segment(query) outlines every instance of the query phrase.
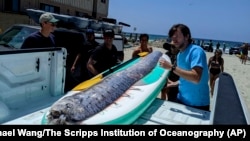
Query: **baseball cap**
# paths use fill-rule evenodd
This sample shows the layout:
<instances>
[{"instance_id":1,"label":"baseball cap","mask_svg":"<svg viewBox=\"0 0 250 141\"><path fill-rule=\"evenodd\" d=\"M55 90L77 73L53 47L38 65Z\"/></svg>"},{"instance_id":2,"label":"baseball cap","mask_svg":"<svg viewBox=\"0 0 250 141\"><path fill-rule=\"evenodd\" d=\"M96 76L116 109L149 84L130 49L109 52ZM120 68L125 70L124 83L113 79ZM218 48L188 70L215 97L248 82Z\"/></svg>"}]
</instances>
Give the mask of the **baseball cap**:
<instances>
[{"instance_id":1,"label":"baseball cap","mask_svg":"<svg viewBox=\"0 0 250 141\"><path fill-rule=\"evenodd\" d=\"M171 47L171 44L168 42L167 42L163 44L163 48L166 50L170 51Z\"/></svg>"},{"instance_id":2,"label":"baseball cap","mask_svg":"<svg viewBox=\"0 0 250 141\"><path fill-rule=\"evenodd\" d=\"M166 50L176 49L174 46L173 41L169 42L168 41L163 44L163 48Z\"/></svg>"},{"instance_id":3,"label":"baseball cap","mask_svg":"<svg viewBox=\"0 0 250 141\"><path fill-rule=\"evenodd\" d=\"M54 23L58 22L59 20L54 17L51 13L45 13L41 15L39 19L39 23L47 22Z\"/></svg>"},{"instance_id":4,"label":"baseball cap","mask_svg":"<svg viewBox=\"0 0 250 141\"><path fill-rule=\"evenodd\" d=\"M108 37L114 37L114 31L111 29L106 29L105 31L104 29L103 36Z\"/></svg>"}]
</instances>

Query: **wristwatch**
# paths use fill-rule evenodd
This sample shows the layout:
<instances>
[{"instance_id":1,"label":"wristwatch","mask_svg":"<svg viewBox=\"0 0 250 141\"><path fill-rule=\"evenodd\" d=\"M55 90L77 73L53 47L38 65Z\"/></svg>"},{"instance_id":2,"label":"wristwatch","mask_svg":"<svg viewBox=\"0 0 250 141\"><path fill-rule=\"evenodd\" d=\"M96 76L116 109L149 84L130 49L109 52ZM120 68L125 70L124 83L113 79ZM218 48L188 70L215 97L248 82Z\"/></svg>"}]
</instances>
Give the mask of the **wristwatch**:
<instances>
[{"instance_id":1,"label":"wristwatch","mask_svg":"<svg viewBox=\"0 0 250 141\"><path fill-rule=\"evenodd\" d=\"M175 70L177 65L176 62L172 65L171 70L172 71L174 71Z\"/></svg>"}]
</instances>

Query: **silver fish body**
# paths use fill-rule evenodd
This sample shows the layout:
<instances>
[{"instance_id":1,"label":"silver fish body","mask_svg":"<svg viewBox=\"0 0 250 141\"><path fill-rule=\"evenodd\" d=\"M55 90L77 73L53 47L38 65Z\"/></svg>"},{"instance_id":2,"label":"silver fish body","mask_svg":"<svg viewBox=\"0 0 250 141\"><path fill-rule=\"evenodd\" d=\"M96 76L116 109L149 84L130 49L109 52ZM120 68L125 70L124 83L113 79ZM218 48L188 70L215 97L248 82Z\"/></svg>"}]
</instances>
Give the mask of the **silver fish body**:
<instances>
[{"instance_id":1,"label":"silver fish body","mask_svg":"<svg viewBox=\"0 0 250 141\"><path fill-rule=\"evenodd\" d=\"M77 124L101 111L111 104L116 100L130 88L134 84L150 72L155 67L159 60L162 55L162 53L158 51L154 51L143 58L137 63L130 67L126 69L110 75L106 77L100 82L89 88L76 94L69 96L63 98L52 105L50 111L48 115L48 124Z\"/></svg>"}]
</instances>

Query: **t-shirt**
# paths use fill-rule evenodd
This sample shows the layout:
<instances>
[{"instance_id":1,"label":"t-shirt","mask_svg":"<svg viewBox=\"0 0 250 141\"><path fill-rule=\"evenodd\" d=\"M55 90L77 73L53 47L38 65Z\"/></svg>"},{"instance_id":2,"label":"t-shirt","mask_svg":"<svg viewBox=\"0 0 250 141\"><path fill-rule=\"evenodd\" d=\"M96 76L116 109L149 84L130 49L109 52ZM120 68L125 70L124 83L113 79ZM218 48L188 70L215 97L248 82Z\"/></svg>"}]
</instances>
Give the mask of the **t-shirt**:
<instances>
[{"instance_id":1,"label":"t-shirt","mask_svg":"<svg viewBox=\"0 0 250 141\"><path fill-rule=\"evenodd\" d=\"M55 42L54 38L55 38L53 34L50 34L49 37L44 37L41 33L40 31L37 31L31 34L31 35L27 37L22 45L21 49L30 48L38 48L51 47L55 47Z\"/></svg>"},{"instance_id":2,"label":"t-shirt","mask_svg":"<svg viewBox=\"0 0 250 141\"><path fill-rule=\"evenodd\" d=\"M185 79L181 77L180 76L179 83L179 92L177 98L183 103L187 105L194 106L206 106L210 104L209 90L208 81L209 76L206 55L203 49L200 47L196 45L190 44L184 51L180 52L177 56L177 66L182 69L189 71L196 66L198 66L202 68L202 75L199 83L197 84Z\"/></svg>"},{"instance_id":3,"label":"t-shirt","mask_svg":"<svg viewBox=\"0 0 250 141\"><path fill-rule=\"evenodd\" d=\"M97 46L98 48L99 44L98 42L94 40L95 41L89 42L91 41L86 41L83 46L80 50L81 56L81 62L83 62L87 63L88 60L91 55L96 48Z\"/></svg>"},{"instance_id":4,"label":"t-shirt","mask_svg":"<svg viewBox=\"0 0 250 141\"><path fill-rule=\"evenodd\" d=\"M112 49L110 50L104 45L106 44L102 44L96 48L93 52L91 56L92 58L96 63L94 65L95 68L99 73L104 71L118 64L118 53L116 48L113 44L112 46Z\"/></svg>"}]
</instances>

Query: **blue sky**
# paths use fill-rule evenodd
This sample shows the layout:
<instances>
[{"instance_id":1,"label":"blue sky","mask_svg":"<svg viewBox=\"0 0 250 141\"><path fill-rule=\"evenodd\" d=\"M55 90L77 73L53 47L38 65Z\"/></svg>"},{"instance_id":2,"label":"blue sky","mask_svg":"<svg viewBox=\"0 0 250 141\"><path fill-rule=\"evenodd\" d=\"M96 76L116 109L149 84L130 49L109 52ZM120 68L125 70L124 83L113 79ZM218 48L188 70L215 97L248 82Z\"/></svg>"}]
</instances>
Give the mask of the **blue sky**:
<instances>
[{"instance_id":1,"label":"blue sky","mask_svg":"<svg viewBox=\"0 0 250 141\"><path fill-rule=\"evenodd\" d=\"M109 10L108 17L117 19L118 22L123 22L127 23L131 25L131 27L123 27L123 31L128 32L134 32L134 28L136 28L135 32L152 34L167 35L169 29L173 24L180 23L186 24L190 28L191 32L193 38L202 38L220 40L233 41L246 42L250 42L250 0L109 0Z\"/></svg>"}]
</instances>

